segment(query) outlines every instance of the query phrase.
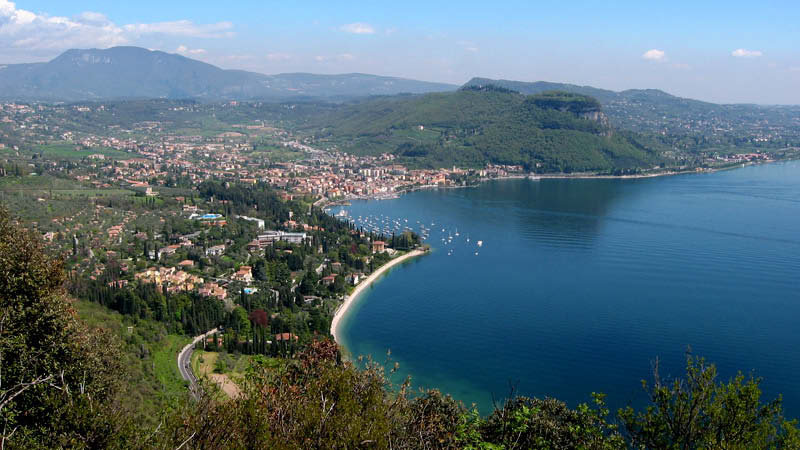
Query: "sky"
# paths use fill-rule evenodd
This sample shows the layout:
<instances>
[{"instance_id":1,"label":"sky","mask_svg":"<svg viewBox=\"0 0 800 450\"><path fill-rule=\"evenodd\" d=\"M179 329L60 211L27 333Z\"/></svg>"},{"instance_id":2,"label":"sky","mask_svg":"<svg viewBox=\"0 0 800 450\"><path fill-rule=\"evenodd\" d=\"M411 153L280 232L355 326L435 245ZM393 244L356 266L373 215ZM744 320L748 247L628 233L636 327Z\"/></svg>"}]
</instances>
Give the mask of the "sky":
<instances>
[{"instance_id":1,"label":"sky","mask_svg":"<svg viewBox=\"0 0 800 450\"><path fill-rule=\"evenodd\" d=\"M154 1L37 0L12 2L0 0L0 64L48 61L69 48L106 48L119 45L131 45L180 54L222 67L266 73L305 72L330 74L357 72L460 84L475 76L526 81L564 82L616 90L651 87L684 97L723 103L800 104L800 2L796 1L592 1L418 1L382 2L234 0L226 2L168 0Z\"/></svg>"}]
</instances>

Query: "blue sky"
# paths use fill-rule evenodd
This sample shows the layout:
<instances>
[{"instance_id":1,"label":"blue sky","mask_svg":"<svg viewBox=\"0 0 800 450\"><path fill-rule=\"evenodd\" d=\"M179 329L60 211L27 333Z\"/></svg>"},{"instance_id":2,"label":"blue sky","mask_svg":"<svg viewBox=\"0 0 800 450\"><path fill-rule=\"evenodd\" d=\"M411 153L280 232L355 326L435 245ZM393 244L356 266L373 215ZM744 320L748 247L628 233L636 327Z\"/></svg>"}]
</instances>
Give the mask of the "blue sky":
<instances>
[{"instance_id":1,"label":"blue sky","mask_svg":"<svg viewBox=\"0 0 800 450\"><path fill-rule=\"evenodd\" d=\"M143 0L132 2L83 1L0 0L0 63L47 61L66 49L134 45L178 53L223 67L274 73L298 71L320 73L363 72L461 84L474 75L528 81L544 80L574 83L618 90L633 88L659 88L673 94L717 102L800 103L800 2L682 1L548 2L462 2L411 1L395 2L239 1L219 2Z\"/></svg>"}]
</instances>

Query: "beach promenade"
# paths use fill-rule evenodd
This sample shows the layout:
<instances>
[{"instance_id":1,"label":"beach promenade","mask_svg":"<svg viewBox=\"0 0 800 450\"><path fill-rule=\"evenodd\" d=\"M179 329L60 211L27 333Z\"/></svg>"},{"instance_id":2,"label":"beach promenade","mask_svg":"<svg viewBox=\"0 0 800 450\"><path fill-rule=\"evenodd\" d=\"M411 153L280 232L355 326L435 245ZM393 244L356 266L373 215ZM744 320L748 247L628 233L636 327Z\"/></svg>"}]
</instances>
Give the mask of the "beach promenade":
<instances>
[{"instance_id":1,"label":"beach promenade","mask_svg":"<svg viewBox=\"0 0 800 450\"><path fill-rule=\"evenodd\" d=\"M395 258L382 266L363 281L357 285L353 292L349 295L337 310L331 322L331 333L338 344L340 341L338 334L338 326L341 320L355 301L362 291L372 284L377 279L383 274L394 266L415 257L426 253L422 250L412 250L410 252Z\"/></svg>"}]
</instances>

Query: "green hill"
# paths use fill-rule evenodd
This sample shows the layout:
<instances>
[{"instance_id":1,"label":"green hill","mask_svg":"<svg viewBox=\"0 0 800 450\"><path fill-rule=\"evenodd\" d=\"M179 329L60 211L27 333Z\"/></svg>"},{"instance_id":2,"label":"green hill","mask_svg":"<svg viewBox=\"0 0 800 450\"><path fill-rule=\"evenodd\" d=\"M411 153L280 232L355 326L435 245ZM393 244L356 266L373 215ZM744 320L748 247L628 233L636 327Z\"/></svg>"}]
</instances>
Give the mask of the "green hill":
<instances>
[{"instance_id":1,"label":"green hill","mask_svg":"<svg viewBox=\"0 0 800 450\"><path fill-rule=\"evenodd\" d=\"M380 97L342 106L312 119L304 125L304 129L314 133L316 138L343 151L362 155L392 153L411 167L482 166L487 163L522 165L527 169L542 172L606 171L650 167L661 162L660 149L641 145L634 133L620 133L611 128L599 102L592 97L566 92L549 92L526 96L505 88L490 85L467 87L455 92L426 94L421 96Z\"/></svg>"}]
</instances>

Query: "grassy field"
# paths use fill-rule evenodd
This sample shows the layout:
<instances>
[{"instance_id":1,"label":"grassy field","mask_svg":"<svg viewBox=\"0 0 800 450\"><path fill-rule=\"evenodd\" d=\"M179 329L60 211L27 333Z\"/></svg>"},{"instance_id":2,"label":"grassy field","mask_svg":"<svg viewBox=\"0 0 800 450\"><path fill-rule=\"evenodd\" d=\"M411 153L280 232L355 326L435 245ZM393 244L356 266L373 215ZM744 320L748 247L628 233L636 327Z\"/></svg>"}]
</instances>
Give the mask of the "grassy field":
<instances>
[{"instance_id":1,"label":"grassy field","mask_svg":"<svg viewBox=\"0 0 800 450\"><path fill-rule=\"evenodd\" d=\"M87 149L70 142L63 141L34 147L33 152L37 153L41 153L44 158L66 160L81 159L96 154L103 154L106 158L119 159L127 159L141 156L136 153L130 153L123 151L105 147L95 147Z\"/></svg>"},{"instance_id":2,"label":"grassy field","mask_svg":"<svg viewBox=\"0 0 800 450\"><path fill-rule=\"evenodd\" d=\"M256 157L260 156L273 162L288 162L300 160L306 157L306 153L283 146L273 145L260 147L256 150L247 154L250 156Z\"/></svg>"},{"instance_id":3,"label":"grassy field","mask_svg":"<svg viewBox=\"0 0 800 450\"><path fill-rule=\"evenodd\" d=\"M101 327L109 330L118 336L123 346L123 362L124 370L122 374L123 397L140 420L153 424L165 409L178 406L188 393L185 382L181 379L176 360L177 352L190 341L189 337L168 334L162 323L144 320L134 320L94 303L76 300L73 304L80 318L92 327Z\"/></svg>"},{"instance_id":4,"label":"grassy field","mask_svg":"<svg viewBox=\"0 0 800 450\"><path fill-rule=\"evenodd\" d=\"M192 369L194 373L198 378L206 380L217 385L226 396L233 398L240 394L240 386L246 370L250 364L250 357L245 355L231 355L224 352L209 352L200 350L193 353L192 358Z\"/></svg>"},{"instance_id":5,"label":"grassy field","mask_svg":"<svg viewBox=\"0 0 800 450\"><path fill-rule=\"evenodd\" d=\"M213 352L198 350L193 353L192 358L192 368L196 376L200 377L214 373L217 362L221 354L220 352ZM250 364L250 357L247 355L239 355L238 357L234 355L228 355L233 364L227 367L222 373L233 376L243 375Z\"/></svg>"},{"instance_id":6,"label":"grassy field","mask_svg":"<svg viewBox=\"0 0 800 450\"><path fill-rule=\"evenodd\" d=\"M115 188L99 189L82 186L78 181L45 175L28 175L20 177L0 177L0 203L6 207L16 215L26 220L35 221L46 221L53 218L69 215L91 206L90 199L114 197L126 197L136 194L131 190Z\"/></svg>"}]
</instances>

